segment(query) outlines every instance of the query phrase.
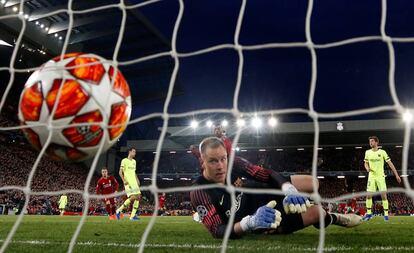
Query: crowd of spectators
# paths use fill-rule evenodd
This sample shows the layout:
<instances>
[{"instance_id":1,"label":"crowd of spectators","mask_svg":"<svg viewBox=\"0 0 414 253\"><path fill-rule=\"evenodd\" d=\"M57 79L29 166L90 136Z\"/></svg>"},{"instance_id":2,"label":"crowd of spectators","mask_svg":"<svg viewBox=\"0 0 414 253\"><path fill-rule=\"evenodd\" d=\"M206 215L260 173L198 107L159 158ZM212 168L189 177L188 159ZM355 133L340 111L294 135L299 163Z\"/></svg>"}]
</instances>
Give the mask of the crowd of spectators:
<instances>
[{"instance_id":1,"label":"crowd of spectators","mask_svg":"<svg viewBox=\"0 0 414 253\"><path fill-rule=\"evenodd\" d=\"M340 179L332 177L325 177L324 179L320 179L320 188L319 193L323 199L339 197L342 195L358 193L366 191L367 178L348 177L345 179ZM395 193L388 193L387 195L389 202L389 211L393 214L414 214L414 203L412 198L402 192ZM382 204L381 197L378 195L373 197L374 202L376 203L373 208L374 214L382 214ZM405 187L404 182L399 186L394 177L387 177L387 187L390 189L398 187L403 188ZM356 198L359 208L365 208L365 196ZM414 180L409 176L409 182L412 187L414 184ZM348 200L344 200L340 203L346 203ZM326 202L324 206L327 206Z\"/></svg>"},{"instance_id":2,"label":"crowd of spectators","mask_svg":"<svg viewBox=\"0 0 414 253\"><path fill-rule=\"evenodd\" d=\"M44 156L37 167L30 185L32 193L41 192L54 192L64 190L84 190L86 180L89 168L80 163L76 164L62 161L56 161ZM12 144L0 142L1 149L0 150L0 187L8 186L25 187L30 173L37 157L37 152L31 149L31 147L23 143L16 143ZM30 195L29 204L27 210L28 214L58 214L58 203L59 195L37 195ZM182 215L191 213L191 207L188 193L176 192L167 194L166 206L167 214ZM0 191L0 205L4 205L6 210L1 210L6 213L10 210L17 212L22 211L25 199L25 195L21 190L15 189ZM67 213L78 213L82 212L84 202L81 194L73 193L68 193L68 205L66 209ZM143 214L152 214L154 210L154 195L148 192L143 192L140 210ZM89 203L90 207L88 211L91 214L103 214L105 210L101 201L92 199ZM89 193L94 193L97 180L100 175L95 174L88 189ZM172 183L166 182L161 182L160 188L170 187ZM121 196L117 201L121 202ZM144 179L142 184L145 185Z\"/></svg>"},{"instance_id":3,"label":"crowd of spectators","mask_svg":"<svg viewBox=\"0 0 414 253\"><path fill-rule=\"evenodd\" d=\"M45 156L41 160L30 183L31 192L59 191L64 190L79 190L83 191L86 180L88 169L80 164L73 164L61 161L55 161ZM0 174L0 186L12 186L25 187L27 183L30 173L37 157L37 153L25 144L8 144L6 148L0 149L0 161L1 165ZM56 204L59 196L52 196L32 195L29 201L29 213L42 213L46 205L45 203L50 201L51 211L52 213L56 211ZM22 191L16 190L12 190L0 193L0 204L7 203L5 204L24 202L24 195ZM68 210L73 211L81 211L83 204L83 200L81 194L70 193L68 196L69 203ZM89 192L93 192L97 178L96 175L93 179L89 188ZM95 204L96 200L91 203Z\"/></svg>"},{"instance_id":4,"label":"crowd of spectators","mask_svg":"<svg viewBox=\"0 0 414 253\"><path fill-rule=\"evenodd\" d=\"M280 172L293 172L310 173L312 165L313 149L308 147L303 150L297 150L295 147L281 151L273 150L260 151L256 149L245 150L236 152L237 156L243 157L255 164ZM364 164L364 158L365 150L352 147L344 147L338 150L333 147L328 147L318 151L317 167L318 171L354 171L365 172ZM200 166L198 161L192 154L185 151L177 151L176 153L162 152L158 166L158 173L174 174L175 173L196 173L200 171ZM137 159L137 163L141 173L145 173L150 174L153 169L153 163L155 155L151 152L143 152L138 154ZM397 168L401 168L402 162L402 148L390 146L385 148ZM414 156L410 153L408 160L408 169L414 169Z\"/></svg>"},{"instance_id":5,"label":"crowd of spectators","mask_svg":"<svg viewBox=\"0 0 414 253\"><path fill-rule=\"evenodd\" d=\"M0 135L0 187L9 186L25 187L38 154L27 144L19 131L2 131ZM57 191L70 189L83 191L89 169L85 165L53 160L43 156L29 185L32 192ZM245 158L254 163L279 172L291 172L310 173L313 151L312 147L301 150L292 148L281 151L273 150L260 151L256 150L238 151L237 155ZM365 171L363 166L364 150L348 147L338 150L333 147L329 147L318 151L318 171ZM185 151L174 153L162 152L158 169L158 174L177 174L176 180L182 174L194 174L193 178L200 173L200 166L198 161L192 154ZM366 191L366 179L351 178L339 179L332 177L327 177L320 180L320 193L323 198L331 198L340 196L348 193ZM58 214L57 203L60 195L31 195L27 212L31 214ZM167 193L165 206L168 214L183 215L192 213L188 192ZM25 200L25 196L21 190L13 189L0 191L0 205L4 205L9 210L20 212ZM414 207L412 199L403 193L389 193L388 197L390 201L390 212L400 214L414 213ZM140 153L136 157L137 162L138 174L148 174L152 172L154 155L152 152ZM81 212L84 204L81 194L69 193L68 198L67 212ZM139 208L142 214L152 214L154 210L154 195L149 192L143 192L144 197ZM398 169L401 168L401 155L402 149L391 146L385 148ZM191 185L191 181L172 180L174 181L161 181L156 185L161 188ZM102 201L91 199L89 213L105 213ZM0 127L16 126L17 122L8 120L2 113L0 117ZM96 182L100 175L95 174L88 189L89 193L94 193ZM397 186L393 177L387 178L388 189ZM409 170L414 168L414 156L410 155L408 161ZM378 201L374 208L374 212L380 212L382 202ZM362 197L358 199L358 203L362 208L365 199ZM141 183L145 185L151 182L141 179ZM411 185L414 185L412 178L410 176Z\"/></svg>"},{"instance_id":6,"label":"crowd of spectators","mask_svg":"<svg viewBox=\"0 0 414 253\"><path fill-rule=\"evenodd\" d=\"M83 191L88 171L88 168L82 165L52 160L43 156L31 182L31 188L33 192L56 191L74 189ZM26 145L16 144L8 144L6 148L0 149L0 187L7 186L18 186L22 187L26 185L30 172L37 157L37 152ZM344 179L339 179L335 177L327 177L320 180L320 188L319 192L323 198L333 198L349 193L366 191L366 179L348 177ZM59 196L32 195L29 201L28 214L58 214L57 203ZM188 192L167 193L165 206L168 214L183 215L191 212ZM405 214L414 212L413 200L403 193L388 193L390 204L390 213ZM25 198L23 192L18 190L9 190L0 192L0 203L11 209L19 210L23 205ZM81 194L70 193L67 210L73 212L82 212L83 200ZM144 214L152 214L154 210L154 195L149 192L144 192L144 197L139 210ZM191 181L184 181L174 180L172 181L160 181L157 187L164 188L191 185ZM89 213L104 213L101 202L96 200L91 200ZM170 159L171 164L174 161L193 160L189 163L194 163L193 157L188 154L183 158L178 154L164 154L165 158L174 155L175 159ZM393 177L387 177L387 184L389 188L398 186ZM94 175L89 190L90 194L94 192L94 187L99 175ZM381 210L381 200L374 207L374 213ZM258 158L265 162L265 152L260 152ZM362 208L364 205L364 197L359 197L358 203ZM244 158L255 160L250 152L250 156ZM181 172L172 170L168 172L181 174ZM152 181L142 181L143 186ZM194 166L199 166L196 160ZM161 169L159 173L165 173Z\"/></svg>"}]
</instances>

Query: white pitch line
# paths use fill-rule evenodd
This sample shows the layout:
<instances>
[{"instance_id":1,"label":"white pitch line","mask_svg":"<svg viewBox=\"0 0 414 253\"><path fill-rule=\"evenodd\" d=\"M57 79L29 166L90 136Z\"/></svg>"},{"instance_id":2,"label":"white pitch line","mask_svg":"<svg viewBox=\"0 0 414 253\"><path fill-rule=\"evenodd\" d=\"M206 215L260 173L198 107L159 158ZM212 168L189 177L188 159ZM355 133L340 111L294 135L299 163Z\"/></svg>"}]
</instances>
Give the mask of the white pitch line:
<instances>
[{"instance_id":1,"label":"white pitch line","mask_svg":"<svg viewBox=\"0 0 414 253\"><path fill-rule=\"evenodd\" d=\"M144 248L165 248L188 249L220 249L222 244L177 244L173 243L171 244L146 244ZM358 250L361 252L384 252L393 251L410 252L414 252L414 246L409 247L405 246L376 246L374 247L364 247ZM80 246L87 246L94 247L98 246L109 247L138 248L140 247L140 244L130 243L121 243L111 242L103 243L91 241L80 241L75 245ZM282 246L275 246L265 247L259 250L272 251L285 249L289 249L289 251L293 251L316 252L318 248L314 247L300 247L286 244ZM58 242L54 242L43 240L14 240L10 243L18 244L41 245L66 245L69 243ZM350 251L355 251L357 248L348 247L344 246L334 246L330 247L325 247L323 252ZM257 247L235 246L227 246L231 249L236 248L242 250L257 250ZM4 240L0 240L0 244L4 242Z\"/></svg>"}]
</instances>

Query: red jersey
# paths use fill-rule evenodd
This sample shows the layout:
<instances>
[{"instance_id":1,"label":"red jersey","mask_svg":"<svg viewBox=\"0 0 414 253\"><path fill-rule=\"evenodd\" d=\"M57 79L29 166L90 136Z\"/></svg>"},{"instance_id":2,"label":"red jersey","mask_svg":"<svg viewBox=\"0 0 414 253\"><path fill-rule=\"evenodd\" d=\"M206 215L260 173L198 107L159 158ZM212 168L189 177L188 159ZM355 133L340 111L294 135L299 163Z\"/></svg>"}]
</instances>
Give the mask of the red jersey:
<instances>
[{"instance_id":1,"label":"red jersey","mask_svg":"<svg viewBox=\"0 0 414 253\"><path fill-rule=\"evenodd\" d=\"M96 188L96 194L102 194L102 195L114 193L116 191L118 191L119 184L118 183L114 176L110 176L106 178L102 177L99 179Z\"/></svg>"},{"instance_id":2,"label":"red jersey","mask_svg":"<svg viewBox=\"0 0 414 253\"><path fill-rule=\"evenodd\" d=\"M225 146L228 156L230 156L232 148L232 143L231 139L227 137L224 134L221 138L221 139L223 142Z\"/></svg>"},{"instance_id":3,"label":"red jersey","mask_svg":"<svg viewBox=\"0 0 414 253\"><path fill-rule=\"evenodd\" d=\"M352 198L351 203L350 205L353 210L356 210L357 205L357 201L356 198Z\"/></svg>"},{"instance_id":4,"label":"red jersey","mask_svg":"<svg viewBox=\"0 0 414 253\"><path fill-rule=\"evenodd\" d=\"M159 208L163 208L165 203L165 198L166 200L165 196L161 195L159 197Z\"/></svg>"}]
</instances>

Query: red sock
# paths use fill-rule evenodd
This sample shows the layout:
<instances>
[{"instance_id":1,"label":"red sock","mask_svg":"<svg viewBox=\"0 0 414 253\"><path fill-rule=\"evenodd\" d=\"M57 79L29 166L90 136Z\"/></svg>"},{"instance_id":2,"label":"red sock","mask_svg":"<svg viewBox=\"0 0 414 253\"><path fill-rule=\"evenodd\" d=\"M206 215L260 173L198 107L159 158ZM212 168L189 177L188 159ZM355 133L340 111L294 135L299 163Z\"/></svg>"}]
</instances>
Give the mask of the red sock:
<instances>
[{"instance_id":1,"label":"red sock","mask_svg":"<svg viewBox=\"0 0 414 253\"><path fill-rule=\"evenodd\" d=\"M108 203L106 206L106 210L109 215L113 215L111 207Z\"/></svg>"}]
</instances>

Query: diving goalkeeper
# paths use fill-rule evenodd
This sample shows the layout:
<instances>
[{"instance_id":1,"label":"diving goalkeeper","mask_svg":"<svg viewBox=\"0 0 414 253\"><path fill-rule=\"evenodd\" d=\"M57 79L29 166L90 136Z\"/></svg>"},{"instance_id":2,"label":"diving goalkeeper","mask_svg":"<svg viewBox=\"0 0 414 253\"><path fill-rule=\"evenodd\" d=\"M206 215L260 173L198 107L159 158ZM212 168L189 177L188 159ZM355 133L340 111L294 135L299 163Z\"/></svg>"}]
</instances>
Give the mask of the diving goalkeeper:
<instances>
[{"instance_id":1,"label":"diving goalkeeper","mask_svg":"<svg viewBox=\"0 0 414 253\"><path fill-rule=\"evenodd\" d=\"M312 177L303 175L291 176L288 180L274 171L268 170L252 164L241 158L245 166L233 166L231 183L237 187L260 188L278 188L286 192L286 196L267 194L253 194L241 192L236 189L236 202L232 204L235 211L235 219L232 225L231 238L236 238L248 232L283 233L291 233L310 225L319 228L319 207L310 205L308 199L298 194L298 190L302 192L312 192ZM197 211L202 222L215 238L223 238L229 219L232 203L230 195L225 188L211 188L192 191L190 195L193 208ZM210 137L203 140L200 145L200 151L203 169L202 174L196 181L195 185L206 185L211 184L226 185L227 169L227 160L228 156L225 145L218 137ZM329 213L322 210L325 226L333 224L345 227L353 227L361 224L361 217L354 214L341 214Z\"/></svg>"}]
</instances>

